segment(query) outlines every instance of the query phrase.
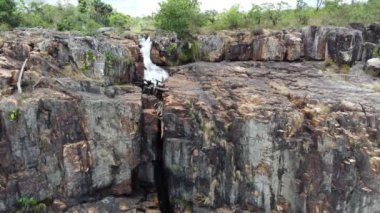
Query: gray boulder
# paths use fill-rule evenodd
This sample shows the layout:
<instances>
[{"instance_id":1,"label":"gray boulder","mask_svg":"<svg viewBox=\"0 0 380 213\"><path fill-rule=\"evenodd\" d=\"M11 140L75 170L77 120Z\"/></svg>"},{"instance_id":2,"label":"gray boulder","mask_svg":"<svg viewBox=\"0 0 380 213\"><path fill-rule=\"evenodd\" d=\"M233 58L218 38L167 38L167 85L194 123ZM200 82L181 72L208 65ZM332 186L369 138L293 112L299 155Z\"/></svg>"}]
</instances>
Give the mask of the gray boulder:
<instances>
[{"instance_id":1,"label":"gray boulder","mask_svg":"<svg viewBox=\"0 0 380 213\"><path fill-rule=\"evenodd\" d=\"M373 76L380 76L380 58L374 58L370 59L366 62L365 71L368 73Z\"/></svg>"},{"instance_id":2,"label":"gray boulder","mask_svg":"<svg viewBox=\"0 0 380 213\"><path fill-rule=\"evenodd\" d=\"M362 58L361 58L363 63L365 63L365 62L373 57L373 54L376 48L376 44L368 42L366 42L363 44L362 51Z\"/></svg>"}]
</instances>

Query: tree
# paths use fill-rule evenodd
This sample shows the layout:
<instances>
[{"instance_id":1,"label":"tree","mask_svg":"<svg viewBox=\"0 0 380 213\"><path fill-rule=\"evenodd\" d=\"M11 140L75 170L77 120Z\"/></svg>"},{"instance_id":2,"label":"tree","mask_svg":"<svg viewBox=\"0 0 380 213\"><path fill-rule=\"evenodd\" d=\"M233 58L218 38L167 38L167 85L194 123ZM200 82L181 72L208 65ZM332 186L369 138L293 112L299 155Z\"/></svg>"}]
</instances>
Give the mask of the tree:
<instances>
[{"instance_id":1,"label":"tree","mask_svg":"<svg viewBox=\"0 0 380 213\"><path fill-rule=\"evenodd\" d=\"M308 23L309 19L309 15L307 10L306 10L308 6L304 0L297 0L297 2L295 12L297 18L299 23L303 25L306 25Z\"/></svg>"},{"instance_id":2,"label":"tree","mask_svg":"<svg viewBox=\"0 0 380 213\"><path fill-rule=\"evenodd\" d=\"M121 13L115 12L114 12L110 15L109 20L109 22L110 26L115 27L122 28L126 29L130 27L131 21L131 17L129 15L125 15Z\"/></svg>"},{"instance_id":3,"label":"tree","mask_svg":"<svg viewBox=\"0 0 380 213\"><path fill-rule=\"evenodd\" d=\"M155 20L156 26L164 30L172 31L177 33L179 37L188 36L193 29L198 26L194 26L193 23L197 23L197 19L200 13L200 7L198 1L190 0L166 0L166 1L159 3L160 8L156 16L155 15Z\"/></svg>"},{"instance_id":4,"label":"tree","mask_svg":"<svg viewBox=\"0 0 380 213\"><path fill-rule=\"evenodd\" d=\"M226 26L231 29L235 29L243 25L244 19L244 14L239 11L239 5L234 5L227 11L223 14L222 19Z\"/></svg>"},{"instance_id":5,"label":"tree","mask_svg":"<svg viewBox=\"0 0 380 213\"><path fill-rule=\"evenodd\" d=\"M252 5L252 7L248 13L248 18L251 19L255 20L255 23L259 25L260 25L263 17L263 9L258 5Z\"/></svg>"},{"instance_id":6,"label":"tree","mask_svg":"<svg viewBox=\"0 0 380 213\"><path fill-rule=\"evenodd\" d=\"M0 25L3 25L11 27L16 27L19 23L19 17L17 13L17 6L14 0L1 0L0 3Z\"/></svg>"},{"instance_id":7,"label":"tree","mask_svg":"<svg viewBox=\"0 0 380 213\"><path fill-rule=\"evenodd\" d=\"M316 7L316 11L317 11L324 5L325 1L323 0L317 0Z\"/></svg>"},{"instance_id":8,"label":"tree","mask_svg":"<svg viewBox=\"0 0 380 213\"><path fill-rule=\"evenodd\" d=\"M278 23L281 18L282 14L282 10L283 10L289 7L289 6L285 1L284 3L283 1L276 4L271 3L267 3L263 5L265 9L265 13L267 18L271 21L273 26L277 26Z\"/></svg>"}]
</instances>

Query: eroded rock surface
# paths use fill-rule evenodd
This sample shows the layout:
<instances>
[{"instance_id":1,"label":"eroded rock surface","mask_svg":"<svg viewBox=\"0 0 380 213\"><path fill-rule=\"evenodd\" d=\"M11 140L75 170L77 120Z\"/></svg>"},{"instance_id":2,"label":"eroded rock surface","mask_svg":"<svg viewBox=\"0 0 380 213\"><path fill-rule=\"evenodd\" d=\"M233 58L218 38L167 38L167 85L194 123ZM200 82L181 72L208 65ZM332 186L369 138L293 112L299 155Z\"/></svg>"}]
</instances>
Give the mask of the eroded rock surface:
<instances>
[{"instance_id":1,"label":"eroded rock surface","mask_svg":"<svg viewBox=\"0 0 380 213\"><path fill-rule=\"evenodd\" d=\"M173 69L176 73L165 83L169 90L164 97L164 115L165 133L164 150L165 164L169 178L169 190L170 200L179 212L189 209L202 212L237 211L264 212L376 212L380 207L379 183L380 147L380 93L365 88L354 82L327 77L321 70L321 63L247 62L223 63L213 64L201 62ZM370 79L366 84L375 82Z\"/></svg>"},{"instance_id":2,"label":"eroded rock surface","mask_svg":"<svg viewBox=\"0 0 380 213\"><path fill-rule=\"evenodd\" d=\"M303 59L317 61L330 60L339 65L348 65L352 66L357 61L362 59L363 47L364 42L373 42L373 38L376 34L376 30L372 33L365 29L361 30L356 28L313 26L309 26L298 30L271 31L267 30L229 32L225 31L218 32L208 35L197 35L194 39L202 49L192 49L181 43L183 42L174 35L156 35L152 38L154 45L152 46L151 55L152 61L160 65L169 66L188 63L189 60L181 60L184 55L192 54L201 56L190 61L203 61L218 62L223 60L230 61L298 61ZM370 49L366 48L365 54L369 55ZM371 39L366 35L371 34ZM371 27L375 29L376 24Z\"/></svg>"},{"instance_id":3,"label":"eroded rock surface","mask_svg":"<svg viewBox=\"0 0 380 213\"><path fill-rule=\"evenodd\" d=\"M142 89L131 83L140 84L143 78L143 60L137 43L133 40L114 36L110 37L82 37L77 35L41 30L28 29L1 33L0 66L0 87L2 91L0 102L0 212L12 212L18 208L16 204L20 198L32 198L39 202L44 202L50 212L62 212L79 203L101 199L104 196L131 196L139 185L138 180L134 178L141 163L142 121ZM29 59L22 80L23 93L19 95L15 87L21 65L27 57ZM109 206L120 203L111 199ZM106 205L97 212L111 208ZM87 212L94 209L90 204ZM79 211L88 207L78 207Z\"/></svg>"}]
</instances>

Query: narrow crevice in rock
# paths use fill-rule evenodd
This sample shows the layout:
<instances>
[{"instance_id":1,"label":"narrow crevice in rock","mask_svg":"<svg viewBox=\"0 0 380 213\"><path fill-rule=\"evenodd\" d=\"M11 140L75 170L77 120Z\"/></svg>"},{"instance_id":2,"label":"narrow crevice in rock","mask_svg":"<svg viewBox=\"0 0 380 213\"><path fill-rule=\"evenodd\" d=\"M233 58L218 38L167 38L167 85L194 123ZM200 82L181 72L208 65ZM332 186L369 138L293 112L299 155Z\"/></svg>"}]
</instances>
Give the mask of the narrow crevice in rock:
<instances>
[{"instance_id":1,"label":"narrow crevice in rock","mask_svg":"<svg viewBox=\"0 0 380 213\"><path fill-rule=\"evenodd\" d=\"M143 89L144 92L143 97L143 131L144 141L142 149L142 157L146 164L140 168L139 175L140 183L143 182L148 183L150 181L153 188L157 193L161 212L173 212L169 199L169 195L167 179L168 178L165 172L163 149L163 142L162 133L163 129L162 114L162 90L156 90L157 86L156 84L153 88L148 82Z\"/></svg>"},{"instance_id":2,"label":"narrow crevice in rock","mask_svg":"<svg viewBox=\"0 0 380 213\"><path fill-rule=\"evenodd\" d=\"M154 163L154 177L160 203L160 210L165 213L168 212L168 213L173 212L172 207L169 200L169 188L167 180L168 180L168 175L167 177L164 163L163 156L163 141L161 137L160 138L159 142L158 140L157 153L157 159ZM164 124L161 122L159 122L159 127ZM161 129L160 132L160 137L161 135Z\"/></svg>"}]
</instances>

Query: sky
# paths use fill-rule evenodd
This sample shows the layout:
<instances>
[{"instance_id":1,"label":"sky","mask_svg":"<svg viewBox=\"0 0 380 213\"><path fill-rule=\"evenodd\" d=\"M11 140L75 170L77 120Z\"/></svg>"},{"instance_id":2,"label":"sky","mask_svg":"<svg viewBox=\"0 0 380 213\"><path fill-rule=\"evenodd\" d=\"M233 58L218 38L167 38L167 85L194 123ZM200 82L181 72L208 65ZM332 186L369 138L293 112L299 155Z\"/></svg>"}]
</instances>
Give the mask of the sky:
<instances>
[{"instance_id":1,"label":"sky","mask_svg":"<svg viewBox=\"0 0 380 213\"><path fill-rule=\"evenodd\" d=\"M120 12L133 16L140 16L149 15L157 11L159 7L158 3L163 0L103 0L103 2L110 4L115 9ZM295 6L297 0L199 0L201 3L201 10L213 10L222 11L229 8L235 4L239 4L242 10L246 10L250 9L252 4L272 3L276 3L282 1L286 1L290 6ZM68 2L76 5L78 0L42 0L45 2L52 4L54 4L60 1L62 3ZM317 0L305 0L310 6L314 6Z\"/></svg>"}]
</instances>

